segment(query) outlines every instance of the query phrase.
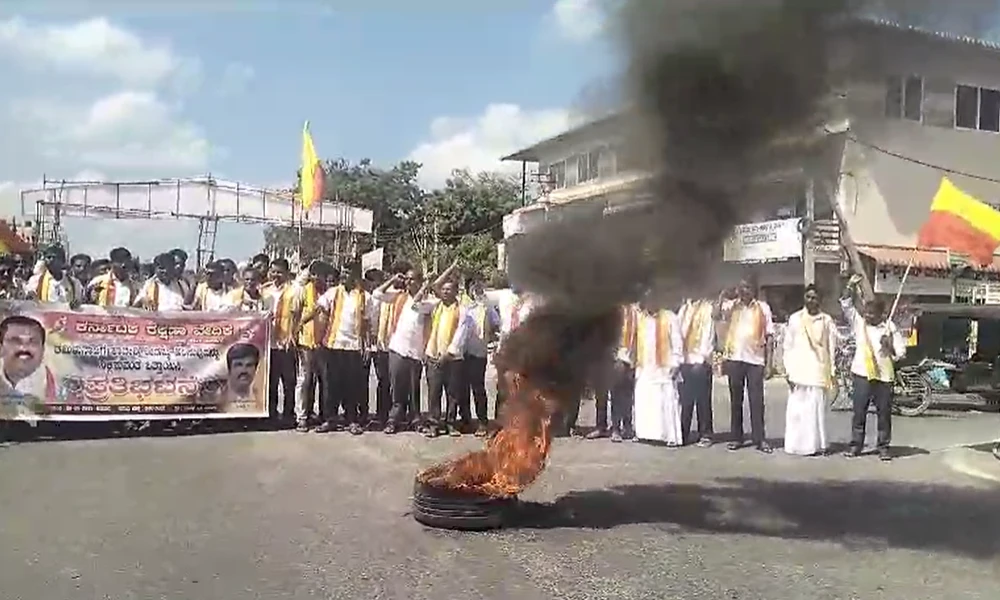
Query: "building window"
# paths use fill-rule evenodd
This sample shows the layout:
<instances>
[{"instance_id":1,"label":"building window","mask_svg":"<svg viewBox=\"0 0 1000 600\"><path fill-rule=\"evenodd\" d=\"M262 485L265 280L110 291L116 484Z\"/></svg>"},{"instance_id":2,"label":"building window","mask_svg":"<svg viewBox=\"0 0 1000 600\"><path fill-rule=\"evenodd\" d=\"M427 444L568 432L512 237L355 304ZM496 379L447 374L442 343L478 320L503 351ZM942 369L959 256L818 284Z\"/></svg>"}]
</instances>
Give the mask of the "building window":
<instances>
[{"instance_id":1,"label":"building window","mask_svg":"<svg viewBox=\"0 0 1000 600\"><path fill-rule=\"evenodd\" d=\"M566 187L566 165L564 161L560 161L549 166L549 182L553 189L560 189Z\"/></svg>"},{"instance_id":2,"label":"building window","mask_svg":"<svg viewBox=\"0 0 1000 600\"><path fill-rule=\"evenodd\" d=\"M955 123L958 128L995 132L1000 132L1000 90L959 84L956 88L955 107Z\"/></svg>"},{"instance_id":3,"label":"building window","mask_svg":"<svg viewBox=\"0 0 1000 600\"><path fill-rule=\"evenodd\" d=\"M599 177L600 150L595 150L588 153L577 156L578 176L578 183L582 183L594 180Z\"/></svg>"},{"instance_id":4,"label":"building window","mask_svg":"<svg viewBox=\"0 0 1000 600\"><path fill-rule=\"evenodd\" d=\"M924 87L923 79L919 76L912 75L905 78L898 76L890 76L887 80L885 113L886 117L896 119L904 119L918 122L922 122L923 109Z\"/></svg>"}]
</instances>

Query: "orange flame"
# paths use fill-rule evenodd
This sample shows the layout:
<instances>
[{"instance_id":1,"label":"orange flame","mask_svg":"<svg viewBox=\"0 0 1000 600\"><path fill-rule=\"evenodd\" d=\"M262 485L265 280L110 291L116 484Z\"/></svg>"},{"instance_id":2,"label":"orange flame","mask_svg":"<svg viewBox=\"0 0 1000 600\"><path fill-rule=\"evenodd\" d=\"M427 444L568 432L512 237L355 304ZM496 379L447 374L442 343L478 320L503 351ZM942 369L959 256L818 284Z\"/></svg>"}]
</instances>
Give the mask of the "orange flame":
<instances>
[{"instance_id":1,"label":"orange flame","mask_svg":"<svg viewBox=\"0 0 1000 600\"><path fill-rule=\"evenodd\" d=\"M512 498L536 481L545 467L552 440L552 420L568 403L577 401L591 367L614 345L621 314L616 311L591 317L572 317L549 310L533 314L507 341L498 358L498 371L502 372L511 393L503 408L500 431L486 443L486 448L428 468L417 475L418 482L435 487L468 492L495 498Z\"/></svg>"}]
</instances>

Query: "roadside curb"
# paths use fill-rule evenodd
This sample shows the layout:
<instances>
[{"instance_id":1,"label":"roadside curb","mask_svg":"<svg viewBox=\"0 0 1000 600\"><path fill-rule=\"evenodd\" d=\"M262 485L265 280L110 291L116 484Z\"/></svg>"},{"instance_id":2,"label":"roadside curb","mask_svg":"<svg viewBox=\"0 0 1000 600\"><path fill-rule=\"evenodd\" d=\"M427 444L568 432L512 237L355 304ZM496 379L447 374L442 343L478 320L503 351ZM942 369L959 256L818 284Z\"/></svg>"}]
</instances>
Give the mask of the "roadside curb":
<instances>
[{"instance_id":1,"label":"roadside curb","mask_svg":"<svg viewBox=\"0 0 1000 600\"><path fill-rule=\"evenodd\" d=\"M986 481L996 484L1000 484L1000 461L995 458L991 451L992 442L988 445L983 444L963 446L946 450L943 457L944 462L951 470L982 481Z\"/></svg>"}]
</instances>

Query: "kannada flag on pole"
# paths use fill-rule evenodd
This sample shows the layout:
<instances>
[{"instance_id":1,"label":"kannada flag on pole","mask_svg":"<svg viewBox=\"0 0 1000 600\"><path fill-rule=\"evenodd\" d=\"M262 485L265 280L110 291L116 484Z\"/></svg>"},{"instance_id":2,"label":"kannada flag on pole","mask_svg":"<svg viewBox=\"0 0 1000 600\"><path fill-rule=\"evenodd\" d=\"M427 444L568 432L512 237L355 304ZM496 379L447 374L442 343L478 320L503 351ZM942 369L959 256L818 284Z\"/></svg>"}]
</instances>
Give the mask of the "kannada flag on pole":
<instances>
[{"instance_id":1,"label":"kannada flag on pole","mask_svg":"<svg viewBox=\"0 0 1000 600\"><path fill-rule=\"evenodd\" d=\"M315 150L314 144L309 129L309 122L307 120L303 127L302 162L300 174L300 200L304 212L308 212L314 203L322 198L324 182L324 171Z\"/></svg>"},{"instance_id":2,"label":"kannada flag on pole","mask_svg":"<svg viewBox=\"0 0 1000 600\"><path fill-rule=\"evenodd\" d=\"M956 187L948 178L942 178L939 188L933 199L930 215L918 233L918 246L925 248L945 248L953 252L967 254L971 261L981 266L992 264L994 253L1000 244L1000 212Z\"/></svg>"}]
</instances>

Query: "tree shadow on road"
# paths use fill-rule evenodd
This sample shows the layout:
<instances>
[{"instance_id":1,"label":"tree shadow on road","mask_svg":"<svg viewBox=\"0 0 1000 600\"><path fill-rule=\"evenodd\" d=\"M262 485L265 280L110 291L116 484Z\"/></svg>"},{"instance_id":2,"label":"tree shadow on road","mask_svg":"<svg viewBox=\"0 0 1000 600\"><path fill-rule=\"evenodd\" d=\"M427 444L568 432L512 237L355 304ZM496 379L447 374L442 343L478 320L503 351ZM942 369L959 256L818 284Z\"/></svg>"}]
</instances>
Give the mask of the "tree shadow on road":
<instances>
[{"instance_id":1,"label":"tree shadow on road","mask_svg":"<svg viewBox=\"0 0 1000 600\"><path fill-rule=\"evenodd\" d=\"M511 527L529 529L553 529L560 528L607 529L630 524L659 524L686 531L833 541L854 548L902 548L940 551L983 559L1000 555L1000 490L864 481L846 483L829 481L801 482L740 478L717 479L716 485L636 485L570 493L549 504L523 503L511 517Z\"/></svg>"}]
</instances>

